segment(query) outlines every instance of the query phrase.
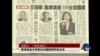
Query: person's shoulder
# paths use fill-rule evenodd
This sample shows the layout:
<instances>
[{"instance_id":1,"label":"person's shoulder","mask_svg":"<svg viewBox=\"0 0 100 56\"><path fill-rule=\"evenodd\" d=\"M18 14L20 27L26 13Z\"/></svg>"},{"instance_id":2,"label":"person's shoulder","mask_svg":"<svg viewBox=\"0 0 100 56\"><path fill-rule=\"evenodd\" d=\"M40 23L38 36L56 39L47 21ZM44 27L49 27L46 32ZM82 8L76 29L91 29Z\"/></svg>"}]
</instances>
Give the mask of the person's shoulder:
<instances>
[{"instance_id":1,"label":"person's shoulder","mask_svg":"<svg viewBox=\"0 0 100 56\"><path fill-rule=\"evenodd\" d=\"M21 18L19 18L18 21L23 21L23 19Z\"/></svg>"},{"instance_id":2,"label":"person's shoulder","mask_svg":"<svg viewBox=\"0 0 100 56\"><path fill-rule=\"evenodd\" d=\"M44 18L41 18L42 21Z\"/></svg>"},{"instance_id":3,"label":"person's shoulder","mask_svg":"<svg viewBox=\"0 0 100 56\"><path fill-rule=\"evenodd\" d=\"M48 18L48 20L51 20L51 18Z\"/></svg>"},{"instance_id":4,"label":"person's shoulder","mask_svg":"<svg viewBox=\"0 0 100 56\"><path fill-rule=\"evenodd\" d=\"M42 18L41 21L44 22L44 18Z\"/></svg>"},{"instance_id":5,"label":"person's shoulder","mask_svg":"<svg viewBox=\"0 0 100 56\"><path fill-rule=\"evenodd\" d=\"M75 27L75 23L72 22L71 25L73 27Z\"/></svg>"}]
</instances>

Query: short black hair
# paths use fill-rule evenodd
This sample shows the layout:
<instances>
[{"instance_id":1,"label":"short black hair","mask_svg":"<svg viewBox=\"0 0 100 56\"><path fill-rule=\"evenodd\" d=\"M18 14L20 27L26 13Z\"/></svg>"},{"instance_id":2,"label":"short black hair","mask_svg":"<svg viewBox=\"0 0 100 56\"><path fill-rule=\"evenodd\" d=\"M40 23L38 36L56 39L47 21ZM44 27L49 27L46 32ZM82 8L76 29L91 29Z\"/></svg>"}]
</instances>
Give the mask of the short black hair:
<instances>
[{"instance_id":1,"label":"short black hair","mask_svg":"<svg viewBox=\"0 0 100 56\"><path fill-rule=\"evenodd\" d=\"M44 12L43 11L43 16L47 13L49 14L49 12Z\"/></svg>"}]
</instances>

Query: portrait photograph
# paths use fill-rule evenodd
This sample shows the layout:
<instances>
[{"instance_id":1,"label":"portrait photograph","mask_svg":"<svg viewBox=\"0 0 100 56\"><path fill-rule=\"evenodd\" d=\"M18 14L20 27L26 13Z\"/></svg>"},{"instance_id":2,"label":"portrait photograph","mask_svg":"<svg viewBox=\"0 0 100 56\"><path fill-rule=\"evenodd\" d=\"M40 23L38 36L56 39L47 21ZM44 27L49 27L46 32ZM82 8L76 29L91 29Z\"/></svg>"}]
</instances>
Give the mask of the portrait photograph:
<instances>
[{"instance_id":1,"label":"portrait photograph","mask_svg":"<svg viewBox=\"0 0 100 56\"><path fill-rule=\"evenodd\" d=\"M48 22L52 20L50 17L50 13L45 11L45 12L42 13L42 17L41 20L43 22Z\"/></svg>"},{"instance_id":2,"label":"portrait photograph","mask_svg":"<svg viewBox=\"0 0 100 56\"><path fill-rule=\"evenodd\" d=\"M18 21L28 22L26 21L28 21L27 14L25 11L20 11L18 14Z\"/></svg>"},{"instance_id":3,"label":"portrait photograph","mask_svg":"<svg viewBox=\"0 0 100 56\"><path fill-rule=\"evenodd\" d=\"M66 11L67 12L62 13L60 25L60 34L63 35L74 35L75 33L75 22L74 24L73 19L71 13Z\"/></svg>"}]
</instances>

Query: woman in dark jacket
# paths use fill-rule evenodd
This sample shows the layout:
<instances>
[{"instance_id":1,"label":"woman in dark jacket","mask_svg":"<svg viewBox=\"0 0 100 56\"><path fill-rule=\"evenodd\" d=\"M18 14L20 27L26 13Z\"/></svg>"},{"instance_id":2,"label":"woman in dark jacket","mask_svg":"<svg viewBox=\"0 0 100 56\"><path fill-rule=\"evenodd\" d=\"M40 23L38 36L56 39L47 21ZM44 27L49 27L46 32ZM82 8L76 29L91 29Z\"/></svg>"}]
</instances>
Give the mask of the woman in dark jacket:
<instances>
[{"instance_id":1,"label":"woman in dark jacket","mask_svg":"<svg viewBox=\"0 0 100 56\"><path fill-rule=\"evenodd\" d=\"M68 12L64 12L62 17L62 21L64 21L60 23L60 34L63 35L69 35L72 34L70 35L75 34L75 25L72 21L72 17L70 13Z\"/></svg>"}]
</instances>

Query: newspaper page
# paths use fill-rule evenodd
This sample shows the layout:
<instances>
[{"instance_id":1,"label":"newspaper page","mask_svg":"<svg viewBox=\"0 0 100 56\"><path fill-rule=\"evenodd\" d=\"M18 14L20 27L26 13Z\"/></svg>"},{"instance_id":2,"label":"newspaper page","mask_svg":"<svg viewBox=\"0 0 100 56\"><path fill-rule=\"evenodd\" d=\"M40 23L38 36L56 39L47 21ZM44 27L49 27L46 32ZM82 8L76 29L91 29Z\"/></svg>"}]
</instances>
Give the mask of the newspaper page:
<instances>
[{"instance_id":1,"label":"newspaper page","mask_svg":"<svg viewBox=\"0 0 100 56\"><path fill-rule=\"evenodd\" d=\"M89 53L89 48L90 50L89 43L89 25L88 4L88 0L12 0L12 33L12 53Z\"/></svg>"}]
</instances>

